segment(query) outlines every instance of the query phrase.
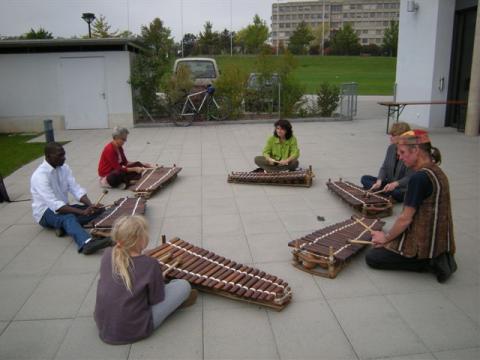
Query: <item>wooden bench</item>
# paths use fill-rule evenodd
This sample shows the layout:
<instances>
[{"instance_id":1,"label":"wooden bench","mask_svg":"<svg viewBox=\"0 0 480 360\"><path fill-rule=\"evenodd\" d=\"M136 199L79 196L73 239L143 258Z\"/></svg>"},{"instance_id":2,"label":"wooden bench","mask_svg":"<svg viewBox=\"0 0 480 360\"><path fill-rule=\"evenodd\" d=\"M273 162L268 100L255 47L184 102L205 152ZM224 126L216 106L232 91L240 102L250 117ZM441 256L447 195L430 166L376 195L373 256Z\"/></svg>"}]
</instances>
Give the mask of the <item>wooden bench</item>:
<instances>
[{"instance_id":1,"label":"wooden bench","mask_svg":"<svg viewBox=\"0 0 480 360\"><path fill-rule=\"evenodd\" d=\"M408 105L467 105L467 102L463 100L446 100L442 101L441 100L437 101L415 101L393 102L395 101L380 102L377 104L388 107L387 114L387 126L386 131L388 134L389 127L389 123L391 118L396 120L398 123L400 114L403 112L404 108Z\"/></svg>"}]
</instances>

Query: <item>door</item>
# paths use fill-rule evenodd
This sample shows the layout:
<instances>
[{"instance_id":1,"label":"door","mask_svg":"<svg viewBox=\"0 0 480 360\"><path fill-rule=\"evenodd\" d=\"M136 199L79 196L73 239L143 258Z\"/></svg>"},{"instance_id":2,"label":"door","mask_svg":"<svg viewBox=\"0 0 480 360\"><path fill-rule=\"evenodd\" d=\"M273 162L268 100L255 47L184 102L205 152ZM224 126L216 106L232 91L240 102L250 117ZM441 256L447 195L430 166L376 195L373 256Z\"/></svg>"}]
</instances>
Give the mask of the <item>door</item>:
<instances>
[{"instance_id":1,"label":"door","mask_svg":"<svg viewBox=\"0 0 480 360\"><path fill-rule=\"evenodd\" d=\"M476 20L477 7L455 12L455 14L452 54L448 99L451 100L461 100L468 101L468 94L470 81ZM459 131L464 131L466 118L466 106L454 105L448 105L446 115L446 126L456 127Z\"/></svg>"},{"instance_id":2,"label":"door","mask_svg":"<svg viewBox=\"0 0 480 360\"><path fill-rule=\"evenodd\" d=\"M60 77L64 108L65 124L66 129L87 129L108 128L108 122L107 102L105 88L105 66L103 57L80 57L76 58L61 58L60 65Z\"/></svg>"}]
</instances>

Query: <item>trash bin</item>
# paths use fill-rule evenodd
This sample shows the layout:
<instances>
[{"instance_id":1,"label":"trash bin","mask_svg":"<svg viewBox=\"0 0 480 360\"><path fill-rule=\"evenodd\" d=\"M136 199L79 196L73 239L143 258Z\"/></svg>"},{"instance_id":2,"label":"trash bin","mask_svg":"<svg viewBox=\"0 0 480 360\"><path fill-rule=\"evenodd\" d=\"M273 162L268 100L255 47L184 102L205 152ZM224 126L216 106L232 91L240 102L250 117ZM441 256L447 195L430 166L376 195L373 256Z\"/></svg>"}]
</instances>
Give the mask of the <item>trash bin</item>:
<instances>
[{"instance_id":1,"label":"trash bin","mask_svg":"<svg viewBox=\"0 0 480 360\"><path fill-rule=\"evenodd\" d=\"M357 101L358 87L358 83L354 82L346 83L341 84L341 90L340 111L340 115L344 118L349 119L347 120L352 120L357 113Z\"/></svg>"},{"instance_id":2,"label":"trash bin","mask_svg":"<svg viewBox=\"0 0 480 360\"><path fill-rule=\"evenodd\" d=\"M47 143L56 141L55 140L54 138L53 123L51 119L48 119L44 120L44 126L45 138Z\"/></svg>"}]
</instances>

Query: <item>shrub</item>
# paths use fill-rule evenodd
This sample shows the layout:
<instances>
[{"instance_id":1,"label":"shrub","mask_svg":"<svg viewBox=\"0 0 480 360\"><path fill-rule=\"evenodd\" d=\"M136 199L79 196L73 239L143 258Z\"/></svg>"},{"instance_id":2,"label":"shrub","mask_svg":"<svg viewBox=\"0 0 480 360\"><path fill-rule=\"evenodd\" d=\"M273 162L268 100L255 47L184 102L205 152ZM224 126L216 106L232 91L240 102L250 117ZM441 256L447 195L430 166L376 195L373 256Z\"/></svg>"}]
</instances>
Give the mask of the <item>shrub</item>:
<instances>
[{"instance_id":1,"label":"shrub","mask_svg":"<svg viewBox=\"0 0 480 360\"><path fill-rule=\"evenodd\" d=\"M331 117L333 112L335 111L338 106L340 99L340 87L336 85L327 83L322 83L319 88L317 92L317 105L319 109L320 115L324 117Z\"/></svg>"},{"instance_id":2,"label":"shrub","mask_svg":"<svg viewBox=\"0 0 480 360\"><path fill-rule=\"evenodd\" d=\"M248 74L237 66L232 64L228 64L222 69L222 73L215 83L216 93L219 96L225 96L230 100L232 108L232 117L238 117L242 111L242 101L245 95L246 89L246 85Z\"/></svg>"},{"instance_id":3,"label":"shrub","mask_svg":"<svg viewBox=\"0 0 480 360\"><path fill-rule=\"evenodd\" d=\"M191 73L189 68L185 65L181 65L178 69L176 74L169 75L163 78L161 82L162 88L164 89L166 98L166 103L167 107L176 107L176 104L183 103L186 97L190 92L194 84L191 78Z\"/></svg>"}]
</instances>

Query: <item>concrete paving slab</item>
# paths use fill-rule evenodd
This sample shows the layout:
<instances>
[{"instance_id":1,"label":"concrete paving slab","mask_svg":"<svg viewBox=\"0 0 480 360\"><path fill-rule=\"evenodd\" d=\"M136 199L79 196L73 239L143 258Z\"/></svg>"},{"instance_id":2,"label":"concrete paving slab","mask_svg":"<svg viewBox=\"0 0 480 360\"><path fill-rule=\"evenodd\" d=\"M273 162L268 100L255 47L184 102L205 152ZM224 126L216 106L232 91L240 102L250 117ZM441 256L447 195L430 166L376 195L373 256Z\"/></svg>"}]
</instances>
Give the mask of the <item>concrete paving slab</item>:
<instances>
[{"instance_id":1,"label":"concrete paving slab","mask_svg":"<svg viewBox=\"0 0 480 360\"><path fill-rule=\"evenodd\" d=\"M67 360L97 359L102 360L127 359L131 345L109 345L104 343L100 340L95 322L91 316L84 318L78 318L73 321L55 357L56 360L66 359Z\"/></svg>"},{"instance_id":2,"label":"concrete paving slab","mask_svg":"<svg viewBox=\"0 0 480 360\"><path fill-rule=\"evenodd\" d=\"M316 176L312 188L301 188L229 184L226 180L228 171L254 169L253 157L261 153L265 140L272 133L272 124L259 124L180 128L132 129L126 148L128 158L170 165L174 163L183 168L177 180L148 200L147 218L150 222L151 247L157 244L160 235L177 236L245 264L252 262L259 268L286 280L294 290L292 303L281 313L212 295L202 295L194 306L174 314L153 336L132 346L130 358L214 358L232 351L231 358L251 354L287 358L322 358L362 358L369 351L378 356L395 359L476 358L476 348L472 350L472 340L460 341L455 333L447 342L439 321L451 321L458 334L478 331L478 280L480 276L478 265L478 188L480 173L478 162L479 138L467 138L452 129L437 129L430 132L435 146L440 148L444 157L442 167L449 177L455 210L454 215L459 270L444 284L438 284L432 275L370 270L364 263L364 254L359 254L334 280L315 277L291 267L287 241L350 217L355 211L326 189L325 181L341 176L357 183L362 174L376 174L383 160L388 138L384 133L385 119L384 113L380 119L327 123L296 123L293 128L301 146L301 166L313 165ZM0 322L0 327L8 326L0 335L0 349L5 342L15 346L19 358L31 358L28 346L17 346L9 330L13 326L34 321L11 321L27 301L31 312L42 313L45 297L38 296L42 288L34 290L42 279L42 287L51 277L91 276L93 281L80 292L84 295L72 317L74 323L59 351L43 352L61 358L81 357L80 348L91 346L91 357L114 357L111 348L98 340L92 318L96 293L96 277L101 254L86 257L78 254L71 239L55 237L52 232L32 223L30 202L0 204ZM55 138L71 141L66 147L68 161L81 184L86 187L92 200L101 192L96 174L99 153L110 137L111 130L58 131ZM343 302L352 304L344 313L349 314L350 307L371 313L381 335L400 332L399 343L407 343L408 354L399 351L393 340L371 345L365 331L351 340L349 331L358 329L362 314L346 316L350 322L348 326L330 309ZM260 313L258 329L252 333L260 339L266 332L267 343L258 345L252 335L244 341L223 330L232 309L242 325ZM29 198L29 178L41 158L21 168L6 179L7 189L11 186L15 196ZM410 302L419 301L422 308L432 292L439 295L432 302L434 310L418 317ZM131 193L113 188L104 200L106 204ZM41 337L33 331L27 334L33 345ZM442 349L432 355L430 344L442 343ZM225 340L223 344L213 343L219 331ZM400 307L389 299L403 296ZM414 339L420 339L425 344L416 350ZM371 298L378 299L373 304L357 305ZM64 291L51 284L52 294ZM393 214L400 214L401 205L396 205ZM395 218L386 218L388 230ZM316 216L324 216L326 221L317 221ZM399 321L404 325L391 330ZM280 245L276 232L283 238ZM295 212L303 213L293 220ZM393 307L395 316L389 317Z\"/></svg>"},{"instance_id":3,"label":"concrete paving slab","mask_svg":"<svg viewBox=\"0 0 480 360\"><path fill-rule=\"evenodd\" d=\"M41 276L24 276L6 275L0 272L0 320L12 320L16 314L28 299L34 291L38 284L41 280Z\"/></svg>"},{"instance_id":4,"label":"concrete paving slab","mask_svg":"<svg viewBox=\"0 0 480 360\"><path fill-rule=\"evenodd\" d=\"M349 341L325 301L321 300L315 300L291 304L287 311L278 312L270 311L268 313L278 346L280 357L283 359L357 359L356 355Z\"/></svg>"},{"instance_id":5,"label":"concrete paving slab","mask_svg":"<svg viewBox=\"0 0 480 360\"><path fill-rule=\"evenodd\" d=\"M203 349L202 338L204 335L204 331L202 327L202 318L197 311L192 311L188 308L183 311L178 311L173 314L153 333L151 337L140 342L132 344L129 356L129 360L144 359L203 359Z\"/></svg>"},{"instance_id":6,"label":"concrete paving slab","mask_svg":"<svg viewBox=\"0 0 480 360\"><path fill-rule=\"evenodd\" d=\"M8 327L0 337L0 359L53 359L71 323L70 319L64 320L47 320L25 321L18 321L10 323Z\"/></svg>"},{"instance_id":7,"label":"concrete paving slab","mask_svg":"<svg viewBox=\"0 0 480 360\"><path fill-rule=\"evenodd\" d=\"M77 313L82 303L85 298L95 276L95 274L82 274L78 275L53 275L45 277L39 284L28 300L16 315L15 320L23 320L73 318Z\"/></svg>"},{"instance_id":8,"label":"concrete paving slab","mask_svg":"<svg viewBox=\"0 0 480 360\"><path fill-rule=\"evenodd\" d=\"M243 264L252 263L252 257L251 250L244 234L236 233L231 234L227 233L228 234L204 234L202 244L203 247L212 251L219 255L223 256Z\"/></svg>"},{"instance_id":9,"label":"concrete paving slab","mask_svg":"<svg viewBox=\"0 0 480 360\"><path fill-rule=\"evenodd\" d=\"M204 311L204 357L208 359L279 359L276 342L265 310L252 307L243 309L234 308L230 309L208 310Z\"/></svg>"},{"instance_id":10,"label":"concrete paving slab","mask_svg":"<svg viewBox=\"0 0 480 360\"><path fill-rule=\"evenodd\" d=\"M423 354L415 354L403 356L397 356L385 358L380 358L377 360L435 360L436 358L433 354L429 353L425 353Z\"/></svg>"},{"instance_id":11,"label":"concrete paving slab","mask_svg":"<svg viewBox=\"0 0 480 360\"><path fill-rule=\"evenodd\" d=\"M268 213L250 212L241 214L241 218L243 223L244 230L247 235L259 234L277 232L281 232L286 230L281 220L276 213Z\"/></svg>"},{"instance_id":12,"label":"concrete paving slab","mask_svg":"<svg viewBox=\"0 0 480 360\"><path fill-rule=\"evenodd\" d=\"M440 351L450 349L454 349L469 348L477 346L480 338L480 331L478 325L466 315L453 303L441 293L437 291L429 291L410 294L389 295L387 297L412 329L418 335L431 351Z\"/></svg>"},{"instance_id":13,"label":"concrete paving slab","mask_svg":"<svg viewBox=\"0 0 480 360\"><path fill-rule=\"evenodd\" d=\"M380 295L380 293L373 282L369 278L366 273L365 266L363 259L363 254L354 259L339 273L335 279L324 278L320 277L314 277L315 280L326 299L331 300L341 298L353 298L358 297Z\"/></svg>"},{"instance_id":14,"label":"concrete paving slab","mask_svg":"<svg viewBox=\"0 0 480 360\"><path fill-rule=\"evenodd\" d=\"M371 296L367 297L336 299L329 302L332 309L359 357L363 359L404 355L423 353L430 351L429 350L407 324L403 319L399 312L382 296Z\"/></svg>"},{"instance_id":15,"label":"concrete paving slab","mask_svg":"<svg viewBox=\"0 0 480 360\"><path fill-rule=\"evenodd\" d=\"M255 263L259 264L267 262L282 262L290 260L292 256L290 251L287 245L290 240L290 235L286 232L271 232L273 233L251 234L247 236L248 243Z\"/></svg>"},{"instance_id":16,"label":"concrete paving slab","mask_svg":"<svg viewBox=\"0 0 480 360\"><path fill-rule=\"evenodd\" d=\"M449 360L453 359L458 360L470 360L479 359L480 357L480 347L475 347L477 348L466 349L454 350L434 353L435 358L439 360Z\"/></svg>"}]
</instances>

